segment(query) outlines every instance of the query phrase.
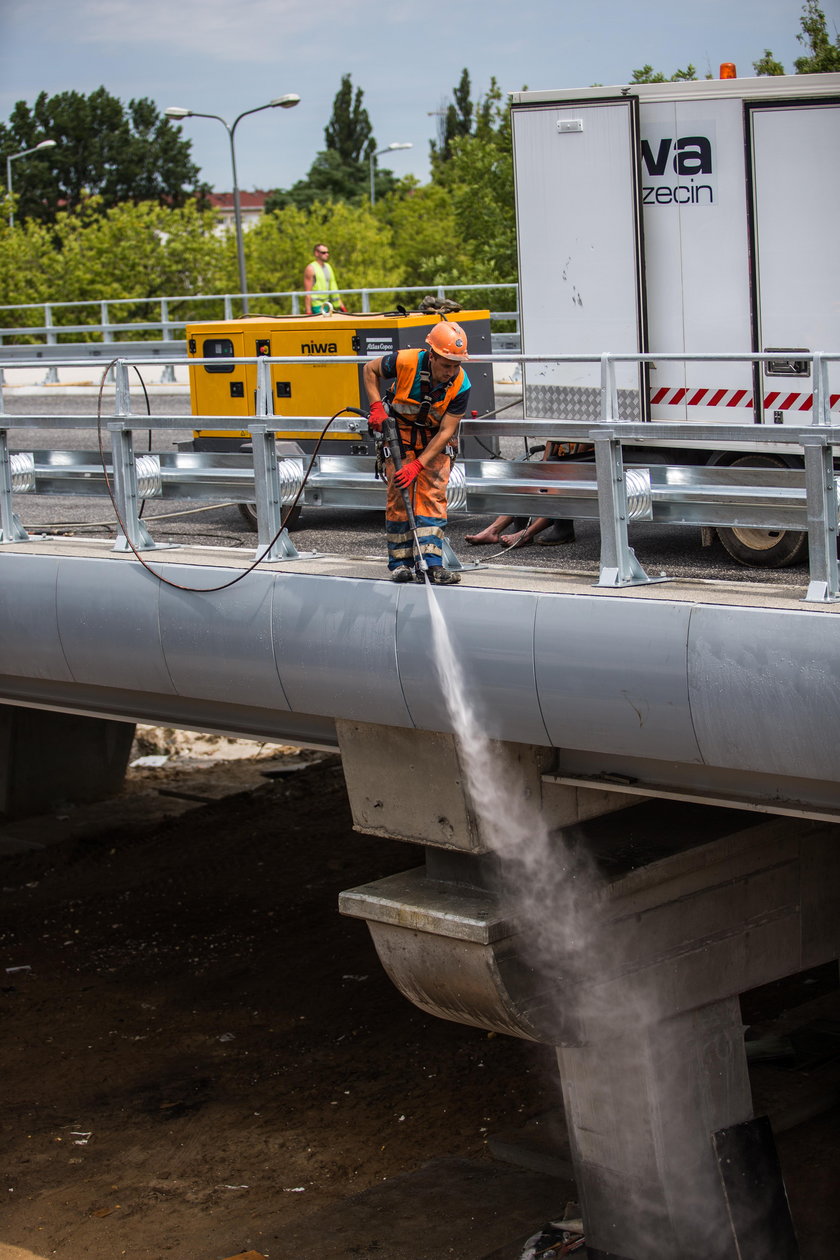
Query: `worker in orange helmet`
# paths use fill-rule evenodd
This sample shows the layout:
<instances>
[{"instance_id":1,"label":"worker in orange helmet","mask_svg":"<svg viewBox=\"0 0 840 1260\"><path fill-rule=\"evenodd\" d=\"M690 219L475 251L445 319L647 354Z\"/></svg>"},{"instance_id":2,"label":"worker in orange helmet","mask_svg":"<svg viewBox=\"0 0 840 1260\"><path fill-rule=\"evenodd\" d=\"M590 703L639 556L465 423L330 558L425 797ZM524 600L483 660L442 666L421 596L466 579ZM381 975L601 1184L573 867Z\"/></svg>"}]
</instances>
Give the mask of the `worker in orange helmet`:
<instances>
[{"instance_id":1,"label":"worker in orange helmet","mask_svg":"<svg viewBox=\"0 0 840 1260\"><path fill-rule=\"evenodd\" d=\"M425 340L428 349L404 349L367 362L362 373L369 404L370 429L380 434L389 409L396 421L402 465L397 471L392 460L385 460L384 471L387 480L386 531L389 571L394 582L412 582L415 570L414 541L403 493L410 495L420 547L428 567L428 580L446 586L460 582L460 574L443 567L442 546L447 519L447 487L457 448L456 431L468 405L471 384L462 364L467 360L467 335L458 323L443 320L431 329Z\"/></svg>"}]
</instances>

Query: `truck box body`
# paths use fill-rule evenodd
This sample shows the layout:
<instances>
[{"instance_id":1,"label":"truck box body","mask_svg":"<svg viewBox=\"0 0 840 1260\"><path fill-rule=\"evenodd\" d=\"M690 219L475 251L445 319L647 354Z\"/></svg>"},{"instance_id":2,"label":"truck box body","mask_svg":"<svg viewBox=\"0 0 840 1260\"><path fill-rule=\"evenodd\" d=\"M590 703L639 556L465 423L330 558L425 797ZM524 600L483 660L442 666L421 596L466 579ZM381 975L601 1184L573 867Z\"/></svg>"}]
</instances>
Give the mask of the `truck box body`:
<instances>
[{"instance_id":1,"label":"truck box body","mask_svg":"<svg viewBox=\"0 0 840 1260\"><path fill-rule=\"evenodd\" d=\"M840 350L840 73L637 85L511 95L518 234L522 347L526 354L654 352L698 354L779 351L773 364L714 362L620 364L617 370L620 416L625 420L808 423L812 401L810 364L796 357L803 351ZM527 365L524 378L527 416L595 421L599 418L600 367L597 363Z\"/></svg>"}]
</instances>

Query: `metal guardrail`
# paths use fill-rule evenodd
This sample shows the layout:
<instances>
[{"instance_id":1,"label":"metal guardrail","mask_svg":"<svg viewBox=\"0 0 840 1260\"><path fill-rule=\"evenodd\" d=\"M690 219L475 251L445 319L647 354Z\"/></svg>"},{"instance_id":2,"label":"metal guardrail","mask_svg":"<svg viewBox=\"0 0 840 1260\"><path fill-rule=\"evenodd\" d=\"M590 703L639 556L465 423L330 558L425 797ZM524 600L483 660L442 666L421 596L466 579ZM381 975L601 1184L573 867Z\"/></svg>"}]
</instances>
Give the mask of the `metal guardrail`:
<instances>
[{"instance_id":1,"label":"metal guardrail","mask_svg":"<svg viewBox=\"0 0 840 1260\"><path fill-rule=\"evenodd\" d=\"M130 361L151 359L175 363L181 361L187 363L185 340L135 342L81 342L73 344L17 345L3 345L0 349L0 370L14 366L31 367L46 363L69 367L90 366L91 360L107 362L113 359L122 358Z\"/></svg>"},{"instance_id":2,"label":"metal guardrail","mask_svg":"<svg viewBox=\"0 0 840 1260\"><path fill-rule=\"evenodd\" d=\"M600 421L474 419L461 422L465 435L528 436L592 444L594 463L466 461L452 482L451 509L483 512L588 517L599 520L601 535L599 586L625 587L663 580L648 578L628 544L628 522L642 520L682 524L808 530L810 579L805 599L814 603L840 601L837 544L840 515L840 479L835 475L833 447L840 447L840 424L832 425L828 369L840 354L802 354L813 363L814 406L809 426L623 422L617 414L615 363L641 361L654 355L514 356L518 362L600 362L602 373ZM318 363L311 358L277 357L230 360L257 365L257 416L192 417L195 427L248 431L252 439L251 455L178 452L161 455L135 455L133 432L184 427L185 417L132 415L128 361L115 364L114 416L106 422L111 439L111 460L106 472L113 480L122 528L114 549L154 549L155 545L139 515L142 499L158 497L228 497L256 503L259 548L265 561L294 558L298 554L281 524L282 509L300 490L306 461L278 457L275 439L288 431L321 431L327 417L274 417L270 367L277 363ZM0 414L0 543L28 539L12 507L13 493L105 493L105 473L97 456L82 452L9 452L7 431L25 427L91 427L96 417L11 417ZM803 470L710 466L624 465L623 446L672 447L676 444L704 449L757 449L779 445L802 450ZM372 459L361 457L317 457L301 500L306 507L370 508L383 504L382 486L372 478ZM770 355L655 355L657 361L767 361ZM358 432L365 424L356 416L344 415L333 422L333 431ZM365 362L358 356L330 356L328 362ZM493 362L493 356L474 356L479 362ZM446 560L459 567L454 552Z\"/></svg>"},{"instance_id":3,"label":"metal guardrail","mask_svg":"<svg viewBox=\"0 0 840 1260\"><path fill-rule=\"evenodd\" d=\"M111 309L123 306L159 306L161 319L148 327L183 327L184 321L170 319L169 308L172 303L223 303L224 319L234 318L233 305L245 296L249 299L289 299L293 315L301 314L301 306L306 295L302 289L253 293L188 294L153 297L149 296L0 305L0 318L7 312L35 310L44 312L42 327L38 329L25 325L17 328L0 327L0 336L38 331L54 334L73 330L54 322L53 313L60 310L100 308L99 324L87 325L109 331L118 326L110 317ZM396 295L420 294L424 296L431 293L443 301L452 293L480 293L501 290L512 290L515 300L514 305L518 307L518 284L513 281L481 284L431 284L422 286L370 287L341 290L344 296L359 296L362 313L371 313L371 297L382 294L392 298ZM514 318L514 313L500 314L498 318Z\"/></svg>"},{"instance_id":4,"label":"metal guardrail","mask_svg":"<svg viewBox=\"0 0 840 1260\"><path fill-rule=\"evenodd\" d=\"M3 354L18 347L7 346L4 341L11 337L43 337L44 358L51 362L46 381L53 384L57 379L55 357L50 348L55 347L86 357L81 343L75 345L57 340L71 335L97 338L103 354L118 346L108 358L120 353L130 356L136 353L135 344L115 340L115 334L142 331L159 333L162 342L182 342L181 333L188 323L196 322L197 317L191 314L188 319L171 318L170 306L180 303L198 304L223 303L224 320L234 319L234 304L242 300L243 294L214 294L173 295L160 297L97 299L93 301L51 302L0 306L0 319L10 312L31 310L43 312L42 323L34 325L20 324L0 327L0 344ZM515 310L491 312L491 321L514 322L519 328L518 287L517 283L457 284L379 288L343 289L343 294L348 297L358 296L361 313L371 314L371 299L377 295L385 295L393 301L395 294L401 297L412 294L431 294L443 301L450 294L481 293L511 290ZM114 321L110 315L113 310L128 306L149 307L155 305L160 309L160 320ZM305 293L301 290L248 294L248 299L284 300L289 302L291 315L301 315ZM98 322L62 324L55 322L55 312L76 309L88 310L98 306L100 317ZM162 379L169 382L174 379L168 367Z\"/></svg>"},{"instance_id":5,"label":"metal guardrail","mask_svg":"<svg viewBox=\"0 0 840 1260\"><path fill-rule=\"evenodd\" d=\"M18 345L0 346L0 384L3 383L3 370L15 367L37 367L47 363L51 367L88 367L118 359L125 359L132 362L152 360L165 363L170 372L177 365L187 366L199 361L186 355L186 341L180 339L158 342L81 342L73 344ZM494 354L509 350L513 353L519 352L519 335L514 332L491 333L491 341ZM125 325L124 328L136 328L138 325ZM175 379L170 373L165 380Z\"/></svg>"}]
</instances>

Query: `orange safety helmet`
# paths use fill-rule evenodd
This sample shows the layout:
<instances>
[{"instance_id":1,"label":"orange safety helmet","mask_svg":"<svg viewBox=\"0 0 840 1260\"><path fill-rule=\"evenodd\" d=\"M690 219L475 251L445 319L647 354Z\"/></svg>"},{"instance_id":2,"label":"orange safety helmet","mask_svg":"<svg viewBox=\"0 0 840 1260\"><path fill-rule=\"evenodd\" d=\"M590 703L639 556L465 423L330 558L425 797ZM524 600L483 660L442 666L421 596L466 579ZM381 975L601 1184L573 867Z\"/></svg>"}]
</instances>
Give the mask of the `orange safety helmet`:
<instances>
[{"instance_id":1,"label":"orange safety helmet","mask_svg":"<svg viewBox=\"0 0 840 1260\"><path fill-rule=\"evenodd\" d=\"M441 321L431 329L425 340L427 345L439 356L450 361L459 362L467 359L467 337L462 327L457 323L450 321Z\"/></svg>"}]
</instances>

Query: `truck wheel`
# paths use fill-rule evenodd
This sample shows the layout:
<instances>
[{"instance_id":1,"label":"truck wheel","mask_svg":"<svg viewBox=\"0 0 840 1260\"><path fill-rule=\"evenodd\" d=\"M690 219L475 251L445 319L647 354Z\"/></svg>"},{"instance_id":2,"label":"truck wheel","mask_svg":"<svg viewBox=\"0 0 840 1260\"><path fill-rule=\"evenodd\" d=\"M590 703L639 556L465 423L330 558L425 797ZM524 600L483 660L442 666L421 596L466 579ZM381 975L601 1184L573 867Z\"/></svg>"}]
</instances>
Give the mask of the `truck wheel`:
<instances>
[{"instance_id":1,"label":"truck wheel","mask_svg":"<svg viewBox=\"0 0 840 1260\"><path fill-rule=\"evenodd\" d=\"M716 533L725 550L738 562L752 567L788 567L806 559L808 545L807 532L790 530L765 530L757 528L737 526L717 529ZM784 460L770 455L758 454L738 457L727 466L763 467L790 467Z\"/></svg>"},{"instance_id":2,"label":"truck wheel","mask_svg":"<svg viewBox=\"0 0 840 1260\"><path fill-rule=\"evenodd\" d=\"M238 506L242 516L252 530L257 531L257 517L256 508L254 503L240 503ZM291 531L298 528L302 510L300 506L296 506L286 522L286 527Z\"/></svg>"}]
</instances>

